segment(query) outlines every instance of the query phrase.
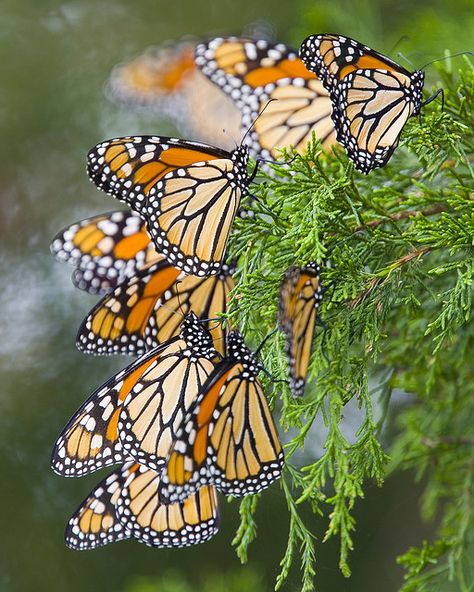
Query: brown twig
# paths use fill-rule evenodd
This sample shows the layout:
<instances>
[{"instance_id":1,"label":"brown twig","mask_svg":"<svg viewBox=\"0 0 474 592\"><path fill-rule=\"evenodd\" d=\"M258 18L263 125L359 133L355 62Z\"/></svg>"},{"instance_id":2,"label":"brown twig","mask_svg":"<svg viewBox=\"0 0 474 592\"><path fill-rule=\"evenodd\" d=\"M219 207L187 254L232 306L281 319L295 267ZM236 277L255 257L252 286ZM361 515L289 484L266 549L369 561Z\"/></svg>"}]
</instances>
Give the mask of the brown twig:
<instances>
[{"instance_id":1,"label":"brown twig","mask_svg":"<svg viewBox=\"0 0 474 592\"><path fill-rule=\"evenodd\" d=\"M367 228L375 228L389 221L397 221L413 217L422 216L432 216L447 210L447 206L443 204L439 204L425 210L407 210L396 213L380 219L370 221L355 228L355 232L361 231Z\"/></svg>"},{"instance_id":2,"label":"brown twig","mask_svg":"<svg viewBox=\"0 0 474 592\"><path fill-rule=\"evenodd\" d=\"M421 257L432 250L432 247L428 247L417 248L396 260L387 266L386 273L382 276L378 276L371 279L369 283L369 287L358 295L357 297L349 302L350 307L355 307L365 300L367 297L384 279L388 275L393 271L401 267L414 259Z\"/></svg>"}]
</instances>

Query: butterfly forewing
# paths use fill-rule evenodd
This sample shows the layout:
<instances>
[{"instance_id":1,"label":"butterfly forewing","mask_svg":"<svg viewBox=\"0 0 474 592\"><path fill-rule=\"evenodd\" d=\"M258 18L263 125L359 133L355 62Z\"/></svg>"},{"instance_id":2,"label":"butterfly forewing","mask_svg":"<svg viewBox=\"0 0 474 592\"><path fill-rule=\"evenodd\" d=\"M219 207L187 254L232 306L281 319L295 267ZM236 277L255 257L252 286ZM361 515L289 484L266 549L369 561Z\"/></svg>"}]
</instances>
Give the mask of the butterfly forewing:
<instances>
[{"instance_id":1,"label":"butterfly forewing","mask_svg":"<svg viewBox=\"0 0 474 592\"><path fill-rule=\"evenodd\" d=\"M112 293L104 297L92 310L84 320L79 329L76 342L79 349L87 353L106 355L114 354L141 355L149 348L145 343L147 329L156 306L161 303L169 291L175 284L181 272L166 261L162 261L137 271L132 278L119 285ZM165 335L163 341L174 337L182 318L180 310L176 308L174 312L175 321L174 330Z\"/></svg>"},{"instance_id":2,"label":"butterfly forewing","mask_svg":"<svg viewBox=\"0 0 474 592\"><path fill-rule=\"evenodd\" d=\"M196 401L185 418L172 446L162 478L161 492L167 501L174 502L184 499L202 485L213 484L221 491L229 495L241 496L254 493L267 487L280 476L284 460L280 442L263 390L257 378L258 368L254 356L244 345L241 337L234 332L230 334L228 341L228 357L218 365L203 386Z\"/></svg>"},{"instance_id":3,"label":"butterfly forewing","mask_svg":"<svg viewBox=\"0 0 474 592\"><path fill-rule=\"evenodd\" d=\"M317 312L322 298L322 290L319 275L320 268L315 264L309 264L304 267L291 267L287 272L282 283L280 294L279 323L281 329L285 335L285 347L288 359L290 379L290 386L294 396L302 396L309 365Z\"/></svg>"},{"instance_id":4,"label":"butterfly forewing","mask_svg":"<svg viewBox=\"0 0 474 592\"><path fill-rule=\"evenodd\" d=\"M52 455L52 467L55 472L64 476L79 476L90 473L102 468L126 460L123 451L118 432L118 423L121 406L132 388L149 367L153 365L171 344L164 344L131 364L117 374L96 391L92 395L69 421L59 437L54 447Z\"/></svg>"},{"instance_id":5,"label":"butterfly forewing","mask_svg":"<svg viewBox=\"0 0 474 592\"><path fill-rule=\"evenodd\" d=\"M143 466L137 464L126 480L117 504L117 512L120 518L131 532L132 536L141 542L154 547L184 547L206 541L217 532L219 525L219 515L216 491L214 487L204 487L200 489L181 503L166 505L162 503L159 493L160 478L158 473Z\"/></svg>"},{"instance_id":6,"label":"butterfly forewing","mask_svg":"<svg viewBox=\"0 0 474 592\"><path fill-rule=\"evenodd\" d=\"M121 490L130 470L134 463L126 463L121 469L111 474L98 485L79 507L68 522L65 533L65 540L68 547L77 550L89 550L110 543L130 538L132 533L120 520L116 512L117 501L121 493Z\"/></svg>"},{"instance_id":7,"label":"butterfly forewing","mask_svg":"<svg viewBox=\"0 0 474 592\"><path fill-rule=\"evenodd\" d=\"M178 280L165 295L164 299L156 304L145 331L145 338L147 347L153 347L177 333L180 320L174 311L178 311L185 315L192 311L201 319L204 325L210 332L213 339L215 349L222 355L225 351L225 338L228 331L228 320L224 324L218 320L218 316L227 311L229 293L236 286L232 276L235 271L235 263L223 264L218 275L202 278L191 276L185 276Z\"/></svg>"},{"instance_id":8,"label":"butterfly forewing","mask_svg":"<svg viewBox=\"0 0 474 592\"><path fill-rule=\"evenodd\" d=\"M118 428L124 451L148 467L156 470L163 467L171 445L187 411L195 400L201 387L214 368L213 359L215 355L211 336L198 322L194 315L190 315L182 324L181 333L182 337L166 350L159 362L148 368L129 392L120 413Z\"/></svg>"},{"instance_id":9,"label":"butterfly forewing","mask_svg":"<svg viewBox=\"0 0 474 592\"><path fill-rule=\"evenodd\" d=\"M398 144L402 129L409 117L420 113L424 75L422 71L409 72L388 58L350 38L330 34L309 36L302 44L300 54L308 69L317 74L329 92L333 108L332 116L338 140L346 149L350 158L361 172L368 173L374 168L384 166L390 158Z\"/></svg>"},{"instance_id":10,"label":"butterfly forewing","mask_svg":"<svg viewBox=\"0 0 474 592\"><path fill-rule=\"evenodd\" d=\"M334 128L330 115L330 100L327 92L313 73L307 70L296 51L280 43L273 44L263 40L254 41L249 39L231 37L214 39L196 46L196 63L207 76L235 101L242 114L242 133L246 132L253 126L246 138L253 156L277 159L281 149L293 146L300 152L304 151L313 131L327 149L335 142Z\"/></svg>"}]
</instances>

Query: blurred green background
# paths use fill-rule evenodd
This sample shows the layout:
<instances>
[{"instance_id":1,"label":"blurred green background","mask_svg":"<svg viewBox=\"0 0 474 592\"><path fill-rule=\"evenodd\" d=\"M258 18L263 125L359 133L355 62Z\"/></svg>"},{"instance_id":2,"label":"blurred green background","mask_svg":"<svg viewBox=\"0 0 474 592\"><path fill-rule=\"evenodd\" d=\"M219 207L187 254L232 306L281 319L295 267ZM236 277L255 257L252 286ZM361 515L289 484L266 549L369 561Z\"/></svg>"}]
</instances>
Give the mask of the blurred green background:
<instances>
[{"instance_id":1,"label":"blurred green background","mask_svg":"<svg viewBox=\"0 0 474 592\"><path fill-rule=\"evenodd\" d=\"M222 502L222 528L210 543L184 550L152 550L131 541L80 554L65 548L62 531L70 514L103 475L70 480L55 476L49 468L50 448L67 419L93 389L126 363L126 359L90 358L74 350L76 328L96 299L74 289L69 279L70 269L54 261L49 252L49 241L59 229L83 217L116 208L118 204L91 186L85 173L85 152L100 140L119 135L142 133L174 133L171 124L113 105L104 98L103 85L114 65L134 57L148 46L189 35L239 34L249 23L264 19L274 30L276 39L296 45L308 34L327 31L347 34L393 56L400 51L418 66L443 54L448 47L453 52L471 49L474 30L474 5L472 0L433 1L345 0L302 1L262 0L252 1L134 0L72 1L44 0L3 0L0 6L0 59L2 66L0 101L1 142L0 197L1 282L0 347L0 473L0 591L60 591L161 592L271 590L287 540L288 517L278 485L264 493L257 515L259 537L252 546L249 564L241 567L229 543L238 524L238 504ZM338 573L336 541L318 545L318 591L397 591L403 575L394 557L431 533L417 518L419 491L408 474L390 478L382 490L370 485L365 500L356 507L357 526L356 547L351 559L354 576L347 581ZM321 540L326 520L307 515L317 537ZM284 589L300 590L299 575L296 568ZM436 82L434 69L427 69L428 86Z\"/></svg>"}]
</instances>

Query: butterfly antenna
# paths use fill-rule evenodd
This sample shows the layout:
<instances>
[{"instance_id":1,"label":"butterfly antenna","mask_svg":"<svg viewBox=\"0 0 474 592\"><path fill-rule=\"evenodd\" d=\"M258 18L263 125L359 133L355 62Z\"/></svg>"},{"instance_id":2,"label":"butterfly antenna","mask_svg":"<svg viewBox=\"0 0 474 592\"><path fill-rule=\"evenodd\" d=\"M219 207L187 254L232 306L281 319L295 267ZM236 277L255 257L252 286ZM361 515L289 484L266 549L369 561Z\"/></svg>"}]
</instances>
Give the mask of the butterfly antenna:
<instances>
[{"instance_id":1,"label":"butterfly antenna","mask_svg":"<svg viewBox=\"0 0 474 592\"><path fill-rule=\"evenodd\" d=\"M262 341L255 352L255 354L257 357L265 344L269 339L271 337L278 331L278 327L277 327L267 335Z\"/></svg>"},{"instance_id":2,"label":"butterfly antenna","mask_svg":"<svg viewBox=\"0 0 474 592\"><path fill-rule=\"evenodd\" d=\"M417 68L415 64L401 52L397 52L397 56L405 61L415 70L417 70Z\"/></svg>"},{"instance_id":3,"label":"butterfly antenna","mask_svg":"<svg viewBox=\"0 0 474 592\"><path fill-rule=\"evenodd\" d=\"M271 102L278 100L276 99L269 99L266 104L258 114L253 121L244 134L241 140L241 145L243 144L245 139L254 126L257 121L262 115L265 111Z\"/></svg>"},{"instance_id":4,"label":"butterfly antenna","mask_svg":"<svg viewBox=\"0 0 474 592\"><path fill-rule=\"evenodd\" d=\"M474 55L474 51L465 51L457 53L451 55L443 56L445 57L435 59L430 61L422 66L420 69L423 70L428 66L432 64L440 61L444 61L452 58L464 55Z\"/></svg>"},{"instance_id":5,"label":"butterfly antenna","mask_svg":"<svg viewBox=\"0 0 474 592\"><path fill-rule=\"evenodd\" d=\"M441 96L441 110L444 111L444 89L441 88L436 91L433 95L424 101L421 105L423 107L435 100L440 94Z\"/></svg>"},{"instance_id":6,"label":"butterfly antenna","mask_svg":"<svg viewBox=\"0 0 474 592\"><path fill-rule=\"evenodd\" d=\"M162 308L172 313L173 314L178 315L182 320L186 316L183 312L176 310L173 309L164 304L160 304L162 303L158 304L154 310L156 311L158 308Z\"/></svg>"},{"instance_id":7,"label":"butterfly antenna","mask_svg":"<svg viewBox=\"0 0 474 592\"><path fill-rule=\"evenodd\" d=\"M293 158L288 161L277 161L269 159L265 159L259 158L256 163L260 162L264 162L269 164L282 165L288 165L292 163L299 155L295 154Z\"/></svg>"},{"instance_id":8,"label":"butterfly antenna","mask_svg":"<svg viewBox=\"0 0 474 592\"><path fill-rule=\"evenodd\" d=\"M406 35L402 35L398 40L392 47L389 53L389 55L393 54L398 46L403 42L411 40L410 39L410 37ZM400 53L397 55L401 55Z\"/></svg>"},{"instance_id":9,"label":"butterfly antenna","mask_svg":"<svg viewBox=\"0 0 474 592\"><path fill-rule=\"evenodd\" d=\"M180 308L180 313L183 317L184 319L185 315L184 310L181 304L180 298L179 285L182 282L178 281L176 283L176 289L178 304L179 310Z\"/></svg>"}]
</instances>

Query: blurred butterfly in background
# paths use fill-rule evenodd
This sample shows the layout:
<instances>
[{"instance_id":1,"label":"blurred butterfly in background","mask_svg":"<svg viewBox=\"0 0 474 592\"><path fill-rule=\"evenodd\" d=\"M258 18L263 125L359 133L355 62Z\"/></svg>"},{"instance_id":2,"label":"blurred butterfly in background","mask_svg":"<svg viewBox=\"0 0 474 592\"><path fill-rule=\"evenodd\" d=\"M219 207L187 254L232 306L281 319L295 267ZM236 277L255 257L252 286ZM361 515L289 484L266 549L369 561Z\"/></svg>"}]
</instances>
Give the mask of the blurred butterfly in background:
<instances>
[{"instance_id":1,"label":"blurred butterfly in background","mask_svg":"<svg viewBox=\"0 0 474 592\"><path fill-rule=\"evenodd\" d=\"M202 486L212 484L224 494L240 497L258 492L280 477L284 461L284 457L276 428L262 387L258 378L260 367L255 355L246 347L240 334L234 331L229 336L227 342L227 356L217 365L201 388L195 401L185 415L181 425L174 437L162 477L160 492L165 503L174 503L185 499Z\"/></svg>"},{"instance_id":2,"label":"blurred butterfly in background","mask_svg":"<svg viewBox=\"0 0 474 592\"><path fill-rule=\"evenodd\" d=\"M306 68L296 51L281 43L270 43L262 39L256 40L234 37L212 39L205 43L196 44L195 61L202 72L231 98L242 113L241 131L246 132L255 122L246 139L252 156L256 158L279 159L280 149L294 146L298 152L303 153L314 132L326 150L336 142L334 127L331 118L331 103L327 91L315 75ZM273 100L263 112L263 108Z\"/></svg>"},{"instance_id":3,"label":"blurred butterfly in background","mask_svg":"<svg viewBox=\"0 0 474 592\"><path fill-rule=\"evenodd\" d=\"M110 99L123 105L128 108L145 108L158 117L170 119L183 136L223 147L229 151L236 146L233 139L240 136L240 113L231 100L212 84L197 68L194 61L194 51L196 42L192 40L185 40L178 42L169 42L149 49L131 61L117 66L113 69L106 87L106 94Z\"/></svg>"},{"instance_id":4,"label":"blurred butterfly in background","mask_svg":"<svg viewBox=\"0 0 474 592\"><path fill-rule=\"evenodd\" d=\"M110 465L125 461L132 456L146 459L150 468L158 468L164 464L171 443L184 415L196 397L200 388L214 368L214 359L216 355L211 336L191 312L182 322L179 336L152 350L119 372L94 392L69 421L57 440L52 453L51 466L57 474L68 477L85 475ZM121 422L124 430L118 429Z\"/></svg>"},{"instance_id":5,"label":"blurred butterfly in background","mask_svg":"<svg viewBox=\"0 0 474 592\"><path fill-rule=\"evenodd\" d=\"M422 103L422 94L424 79L424 72L420 70L411 73L385 56L350 38L339 35L324 34L309 36L301 45L300 55L307 68L317 75L330 95L332 106L332 118L336 131L337 139L347 151L349 158L354 162L356 169L366 174L375 168L385 166L398 144L401 132L409 117L417 115L423 105L432 100L434 96Z\"/></svg>"},{"instance_id":6,"label":"blurred butterfly in background","mask_svg":"<svg viewBox=\"0 0 474 592\"><path fill-rule=\"evenodd\" d=\"M128 278L132 278L137 271L147 265L165 259L162 255L158 254L146 230L145 224L138 214L125 211L115 211L90 217L75 223L58 233L51 243L51 251L57 259L75 266L72 278L75 286L92 294L106 294Z\"/></svg>"},{"instance_id":7,"label":"blurred butterfly in background","mask_svg":"<svg viewBox=\"0 0 474 592\"><path fill-rule=\"evenodd\" d=\"M221 268L232 224L239 208L241 198L248 194L248 186L253 179L247 175L248 147L241 146L230 152L209 145L171 138L155 136L137 136L114 139L100 143L88 153L88 174L97 187L126 203L146 220L147 229L158 251L163 254L170 263L188 274L206 276L218 273Z\"/></svg>"},{"instance_id":8,"label":"blurred butterfly in background","mask_svg":"<svg viewBox=\"0 0 474 592\"><path fill-rule=\"evenodd\" d=\"M158 492L160 477L157 473L132 461L125 464L102 481L83 502L68 522L65 533L66 544L71 548L77 550L88 550L114 542L126 539L133 538L152 547L184 547L209 540L217 532L219 525L219 514L216 490L212 487L204 487L180 504L165 505L161 502Z\"/></svg>"},{"instance_id":9,"label":"blurred butterfly in background","mask_svg":"<svg viewBox=\"0 0 474 592\"><path fill-rule=\"evenodd\" d=\"M292 267L286 272L281 286L279 308L279 326L285 336L286 351L289 365L290 387L294 396L297 397L303 394L311 353L317 310L321 302L323 293L319 275L321 269L314 262L302 267Z\"/></svg>"}]
</instances>

